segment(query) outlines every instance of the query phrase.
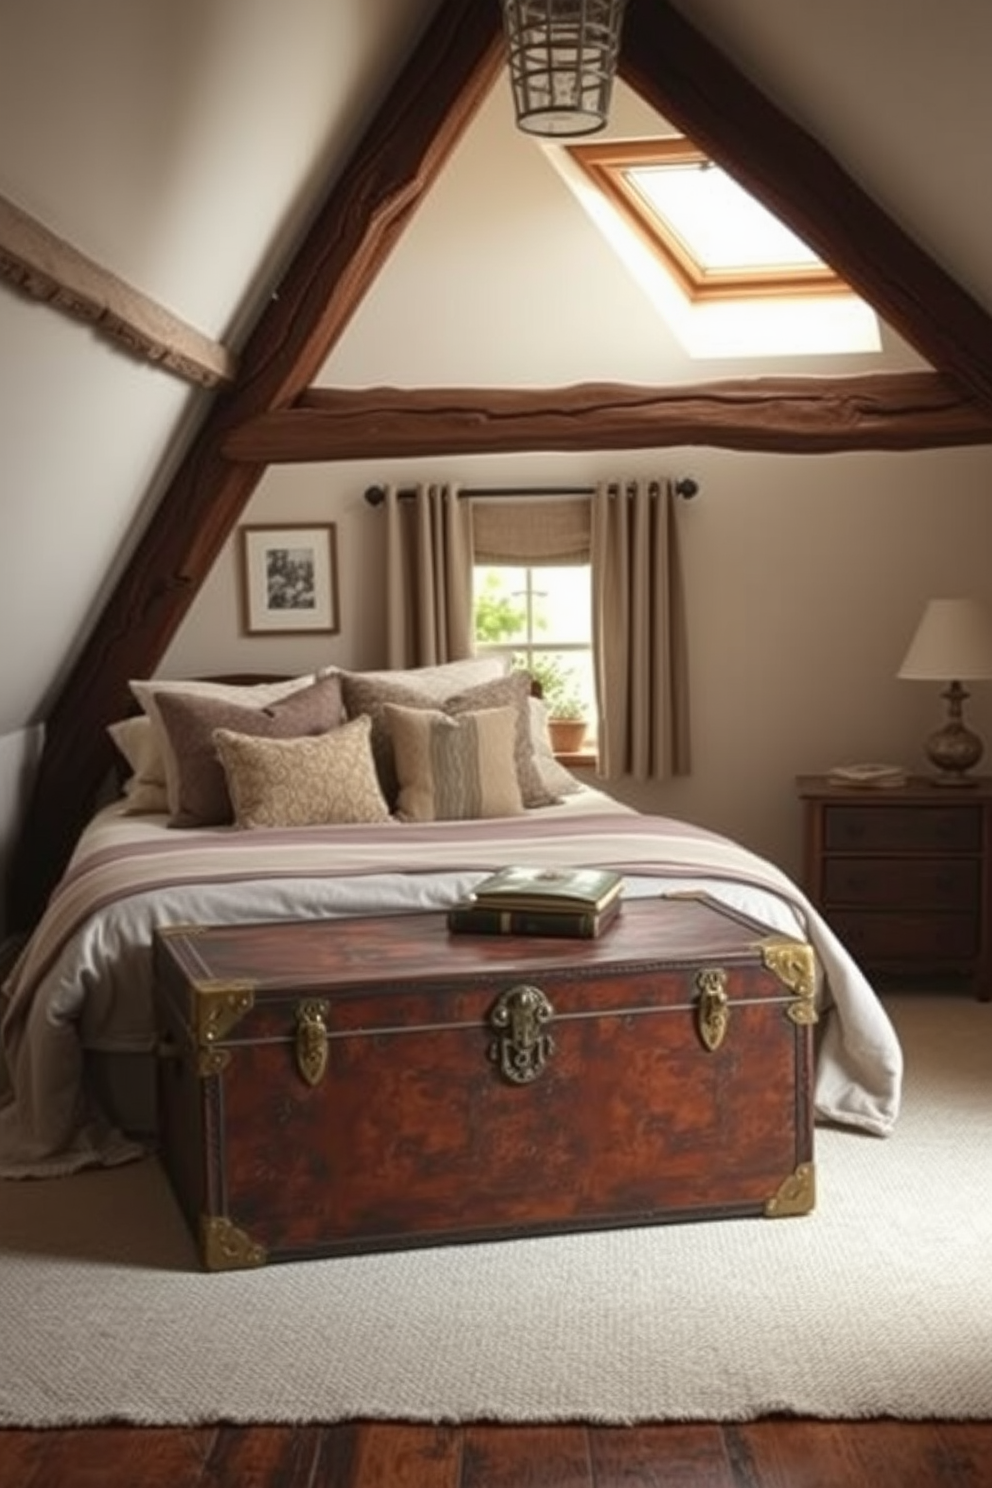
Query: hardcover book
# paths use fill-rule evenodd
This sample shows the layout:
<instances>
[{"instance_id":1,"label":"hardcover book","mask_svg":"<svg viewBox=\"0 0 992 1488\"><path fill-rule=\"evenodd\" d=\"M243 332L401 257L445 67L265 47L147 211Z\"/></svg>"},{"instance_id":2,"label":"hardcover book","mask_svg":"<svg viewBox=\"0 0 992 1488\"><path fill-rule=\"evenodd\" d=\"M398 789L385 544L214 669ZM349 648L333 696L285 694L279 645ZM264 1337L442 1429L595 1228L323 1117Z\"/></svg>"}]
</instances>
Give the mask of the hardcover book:
<instances>
[{"instance_id":1,"label":"hardcover book","mask_svg":"<svg viewBox=\"0 0 992 1488\"><path fill-rule=\"evenodd\" d=\"M472 903L478 906L500 909L516 909L598 912L620 896L623 886L623 877L615 870L596 868L559 868L511 866L499 870L477 885L472 895Z\"/></svg>"},{"instance_id":2,"label":"hardcover book","mask_svg":"<svg viewBox=\"0 0 992 1488\"><path fill-rule=\"evenodd\" d=\"M584 938L597 938L615 921L621 906L621 899L617 895L602 911L589 910L555 909L544 910L495 908L479 905L472 900L448 910L447 920L449 931L458 934L540 936Z\"/></svg>"}]
</instances>

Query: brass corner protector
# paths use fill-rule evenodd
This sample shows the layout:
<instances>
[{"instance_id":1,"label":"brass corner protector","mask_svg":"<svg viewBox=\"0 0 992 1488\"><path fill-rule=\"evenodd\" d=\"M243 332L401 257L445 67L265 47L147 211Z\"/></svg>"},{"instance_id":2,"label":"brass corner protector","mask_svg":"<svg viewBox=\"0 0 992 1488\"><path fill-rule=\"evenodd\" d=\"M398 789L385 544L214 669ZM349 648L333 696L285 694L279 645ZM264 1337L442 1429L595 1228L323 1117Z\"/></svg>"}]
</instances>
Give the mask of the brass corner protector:
<instances>
[{"instance_id":1,"label":"brass corner protector","mask_svg":"<svg viewBox=\"0 0 992 1488\"><path fill-rule=\"evenodd\" d=\"M758 947L764 964L797 999L787 1010L788 1016L797 1024L814 1024L819 1020L815 1002L817 987L817 963L815 953L808 943L776 937L770 937L760 942Z\"/></svg>"},{"instance_id":2,"label":"brass corner protector","mask_svg":"<svg viewBox=\"0 0 992 1488\"><path fill-rule=\"evenodd\" d=\"M267 1260L267 1251L224 1216L202 1215L200 1222L201 1255L206 1269L212 1271L255 1268L264 1265Z\"/></svg>"},{"instance_id":3,"label":"brass corner protector","mask_svg":"<svg viewBox=\"0 0 992 1488\"><path fill-rule=\"evenodd\" d=\"M813 1162L799 1164L794 1172L783 1180L775 1194L766 1201L764 1212L767 1217L805 1216L814 1209L816 1200L815 1167Z\"/></svg>"},{"instance_id":4,"label":"brass corner protector","mask_svg":"<svg viewBox=\"0 0 992 1488\"><path fill-rule=\"evenodd\" d=\"M190 984L193 1001L192 1020L197 1042L202 1047L209 1047L225 1037L232 1029L254 1006L255 984L249 980L215 981L202 980Z\"/></svg>"}]
</instances>

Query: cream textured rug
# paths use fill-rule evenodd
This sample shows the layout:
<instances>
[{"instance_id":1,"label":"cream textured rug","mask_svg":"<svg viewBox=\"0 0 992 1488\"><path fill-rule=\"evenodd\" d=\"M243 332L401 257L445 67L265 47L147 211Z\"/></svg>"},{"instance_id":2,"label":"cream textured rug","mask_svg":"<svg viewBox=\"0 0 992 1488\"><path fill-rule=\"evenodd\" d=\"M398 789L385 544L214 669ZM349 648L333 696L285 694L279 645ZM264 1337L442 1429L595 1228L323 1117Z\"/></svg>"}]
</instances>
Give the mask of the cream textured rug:
<instances>
[{"instance_id":1,"label":"cream textured rug","mask_svg":"<svg viewBox=\"0 0 992 1488\"><path fill-rule=\"evenodd\" d=\"M200 1274L191 1242L155 1161L48 1182L0 1183L0 1425L46 1426L118 1419L139 1423L334 1421L349 1418L568 1420L746 1419L777 1411L828 1417L992 1417L992 1004L908 995L888 999L908 1058L904 1111L888 1140L823 1129L817 1135L818 1206L809 1218L694 1224L273 1266L258 1272Z\"/></svg>"}]
</instances>

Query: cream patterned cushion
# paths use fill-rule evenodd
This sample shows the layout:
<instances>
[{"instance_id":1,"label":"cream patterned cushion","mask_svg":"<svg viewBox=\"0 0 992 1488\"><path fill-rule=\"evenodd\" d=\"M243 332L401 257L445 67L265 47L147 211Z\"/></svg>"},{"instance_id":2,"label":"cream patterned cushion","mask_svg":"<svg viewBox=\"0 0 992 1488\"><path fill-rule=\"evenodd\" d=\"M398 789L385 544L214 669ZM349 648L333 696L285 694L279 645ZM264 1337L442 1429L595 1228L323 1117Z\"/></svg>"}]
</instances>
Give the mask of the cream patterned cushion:
<instances>
[{"instance_id":1,"label":"cream patterned cushion","mask_svg":"<svg viewBox=\"0 0 992 1488\"><path fill-rule=\"evenodd\" d=\"M452 716L441 710L410 708L385 704L386 723L392 741L399 786L396 814L408 821L476 819L520 814L524 809L517 776L515 756L517 716L513 707L489 709Z\"/></svg>"},{"instance_id":2,"label":"cream patterned cushion","mask_svg":"<svg viewBox=\"0 0 992 1488\"><path fill-rule=\"evenodd\" d=\"M340 681L330 676L262 708L246 707L219 698L178 692L163 693L158 699L159 716L174 759L169 798L170 826L185 827L226 824L232 820L232 804L213 738L217 729L266 738L287 738L323 734L343 722Z\"/></svg>"},{"instance_id":3,"label":"cream patterned cushion","mask_svg":"<svg viewBox=\"0 0 992 1488\"><path fill-rule=\"evenodd\" d=\"M410 708L436 708L452 716L492 708L513 707L516 716L515 757L520 794L525 807L555 804L560 799L546 789L537 767L531 738L529 705L530 679L523 671L515 671L472 687L438 703L406 684L365 678L362 674L341 674L345 710L350 719L367 713L372 721L372 748L384 795L392 805L396 802L399 787L392 744L385 718L386 704Z\"/></svg>"},{"instance_id":4,"label":"cream patterned cushion","mask_svg":"<svg viewBox=\"0 0 992 1488\"><path fill-rule=\"evenodd\" d=\"M236 825L243 828L280 827L387 821L390 813L379 787L369 741L370 725L368 719L360 718L345 724L324 735L291 739L265 739L221 729L215 732L215 742L233 805Z\"/></svg>"}]
</instances>

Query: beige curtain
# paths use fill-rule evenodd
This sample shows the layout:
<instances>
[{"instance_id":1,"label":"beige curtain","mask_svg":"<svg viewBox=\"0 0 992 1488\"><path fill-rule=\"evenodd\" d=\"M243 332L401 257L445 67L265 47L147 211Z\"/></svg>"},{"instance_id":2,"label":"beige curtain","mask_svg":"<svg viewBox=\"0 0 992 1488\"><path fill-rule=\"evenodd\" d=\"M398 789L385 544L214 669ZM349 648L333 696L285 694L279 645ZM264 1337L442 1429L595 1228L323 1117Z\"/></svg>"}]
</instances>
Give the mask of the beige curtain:
<instances>
[{"instance_id":1,"label":"beige curtain","mask_svg":"<svg viewBox=\"0 0 992 1488\"><path fill-rule=\"evenodd\" d=\"M599 714L598 775L608 780L630 775L639 781L689 773L688 687L683 592L676 529L676 496L669 482L629 483L599 486L592 499L591 565L592 569L594 663Z\"/></svg>"},{"instance_id":2,"label":"beige curtain","mask_svg":"<svg viewBox=\"0 0 992 1488\"><path fill-rule=\"evenodd\" d=\"M458 488L446 485L422 485L412 494L401 497L396 486L387 487L385 500L386 522L386 561L387 665L392 668L433 665L472 656L474 647L472 609L473 551L471 502L459 499Z\"/></svg>"}]
</instances>

